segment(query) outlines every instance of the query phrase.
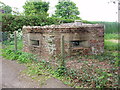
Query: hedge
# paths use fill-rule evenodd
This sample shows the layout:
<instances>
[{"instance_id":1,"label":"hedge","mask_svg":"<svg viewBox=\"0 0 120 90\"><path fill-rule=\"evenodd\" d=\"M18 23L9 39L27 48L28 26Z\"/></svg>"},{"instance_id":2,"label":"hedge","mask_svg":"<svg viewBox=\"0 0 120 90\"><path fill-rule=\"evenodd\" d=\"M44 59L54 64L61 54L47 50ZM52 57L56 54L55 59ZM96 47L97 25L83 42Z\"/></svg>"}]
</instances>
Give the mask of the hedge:
<instances>
[{"instance_id":1,"label":"hedge","mask_svg":"<svg viewBox=\"0 0 120 90\"><path fill-rule=\"evenodd\" d=\"M8 31L10 31L12 34L12 32L17 30L19 29L23 29L21 28L25 25L26 26L41 26L54 24L67 23L74 22L74 20L72 19L54 18L55 17L47 17L44 15L34 16L36 15L32 16L20 16L12 15L6 14L8 15L3 15L2 18L2 30L3 32ZM96 23L104 24L106 28L105 29L105 33L118 33L118 27L120 23L114 22L108 22L92 21L82 20L83 23L92 24L98 24Z\"/></svg>"},{"instance_id":2,"label":"hedge","mask_svg":"<svg viewBox=\"0 0 120 90\"><path fill-rule=\"evenodd\" d=\"M34 16L36 15L32 16L23 16L9 15L3 15L2 18L2 30L3 32L8 31L10 31L12 33L14 31L18 30L19 29L23 29L21 28L25 25L26 26L41 26L55 24L60 24L61 22L65 23L69 23L75 21L70 19L68 20L69 19L55 18L51 17L47 17L43 15L39 16Z\"/></svg>"}]
</instances>

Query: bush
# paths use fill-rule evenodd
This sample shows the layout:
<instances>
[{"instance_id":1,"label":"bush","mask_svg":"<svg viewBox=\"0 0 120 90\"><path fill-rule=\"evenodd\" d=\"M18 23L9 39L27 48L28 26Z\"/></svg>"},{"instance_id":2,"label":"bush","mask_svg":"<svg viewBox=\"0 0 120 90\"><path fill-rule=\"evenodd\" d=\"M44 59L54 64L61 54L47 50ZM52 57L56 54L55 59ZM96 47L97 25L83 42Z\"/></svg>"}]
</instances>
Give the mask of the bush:
<instances>
[{"instance_id":1,"label":"bush","mask_svg":"<svg viewBox=\"0 0 120 90\"><path fill-rule=\"evenodd\" d=\"M16 30L21 29L23 29L21 28L25 25L26 26L41 26L55 24L65 23L69 23L74 22L74 19L65 19L61 18L49 17L45 17L47 16L40 14L42 15L37 16L39 15L27 16L21 16L11 15L7 14L6 16L6 14L2 16L2 29L5 33L5 31L10 31L11 33ZM114 22L108 22L92 21L82 20L83 23L92 24L98 24L96 23L104 24L105 26L105 33L118 33L118 27L120 23Z\"/></svg>"},{"instance_id":2,"label":"bush","mask_svg":"<svg viewBox=\"0 0 120 90\"><path fill-rule=\"evenodd\" d=\"M38 15L28 16L20 16L12 15L6 14L8 15L3 15L2 18L2 28L3 32L7 31L8 33L8 31L12 33L14 32L12 31L15 31L19 29L23 29L21 28L25 25L26 26L41 26L55 24L60 24L61 22L65 23L69 23L75 21L71 19L53 18L55 17L47 17L43 15L39 15L38 17Z\"/></svg>"}]
</instances>

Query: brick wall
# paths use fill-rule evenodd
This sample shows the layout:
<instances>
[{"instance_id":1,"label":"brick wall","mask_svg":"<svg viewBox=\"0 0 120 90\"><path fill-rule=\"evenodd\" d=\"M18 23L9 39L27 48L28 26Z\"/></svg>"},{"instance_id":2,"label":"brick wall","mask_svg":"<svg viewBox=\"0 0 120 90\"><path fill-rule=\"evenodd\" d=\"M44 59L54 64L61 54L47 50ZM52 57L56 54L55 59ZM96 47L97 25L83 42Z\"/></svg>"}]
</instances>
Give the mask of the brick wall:
<instances>
[{"instance_id":1,"label":"brick wall","mask_svg":"<svg viewBox=\"0 0 120 90\"><path fill-rule=\"evenodd\" d=\"M91 24L91 25L71 26L73 25L69 26L54 25L48 26L24 26L22 32L23 30L23 39L24 49L22 49L26 52L29 52L35 54L36 54L44 58L44 57L47 58L49 56L56 55L60 54L61 47L60 44L61 39L61 35L65 35L64 36L65 45L64 43L65 49L65 54L68 55L85 54L95 54L102 53L104 50L104 25L97 25ZM31 44L31 40L36 40L35 43L38 43L39 41L39 45L33 45Z\"/></svg>"}]
</instances>

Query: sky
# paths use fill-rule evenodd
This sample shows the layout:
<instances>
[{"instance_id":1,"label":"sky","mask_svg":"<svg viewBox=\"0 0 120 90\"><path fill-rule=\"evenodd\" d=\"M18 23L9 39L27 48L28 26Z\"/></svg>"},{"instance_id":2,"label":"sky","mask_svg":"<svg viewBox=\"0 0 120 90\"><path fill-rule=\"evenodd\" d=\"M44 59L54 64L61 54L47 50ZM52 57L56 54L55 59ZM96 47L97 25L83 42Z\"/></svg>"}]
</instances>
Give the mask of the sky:
<instances>
[{"instance_id":1,"label":"sky","mask_svg":"<svg viewBox=\"0 0 120 90\"><path fill-rule=\"evenodd\" d=\"M93 21L110 21L110 22L114 21L118 21L118 14L116 12L118 11L118 7L117 5L112 3L107 3L111 0L70 0L72 1L77 4L75 5L79 8L80 14L79 16L84 20ZM22 7L26 1L27 0L0 0L3 2L8 5L12 7L17 7L20 12L23 12L24 11ZM45 1L50 2L50 7L48 13L50 13L50 15L54 13L55 9L55 6L58 2L58 0L42 0Z\"/></svg>"}]
</instances>

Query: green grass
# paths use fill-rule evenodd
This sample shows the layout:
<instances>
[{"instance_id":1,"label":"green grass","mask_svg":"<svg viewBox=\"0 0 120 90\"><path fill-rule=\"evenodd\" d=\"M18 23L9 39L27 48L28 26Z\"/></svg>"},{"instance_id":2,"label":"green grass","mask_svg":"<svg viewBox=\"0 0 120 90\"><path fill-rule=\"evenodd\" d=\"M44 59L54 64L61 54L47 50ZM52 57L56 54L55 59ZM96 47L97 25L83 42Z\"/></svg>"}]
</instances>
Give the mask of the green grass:
<instances>
[{"instance_id":1,"label":"green grass","mask_svg":"<svg viewBox=\"0 0 120 90\"><path fill-rule=\"evenodd\" d=\"M119 35L114 33L109 33L111 34L107 34L103 35L106 36L104 38L105 40L116 39L120 39L120 36Z\"/></svg>"},{"instance_id":2,"label":"green grass","mask_svg":"<svg viewBox=\"0 0 120 90\"><path fill-rule=\"evenodd\" d=\"M118 51L118 47L120 47L120 45L117 43L116 43L109 41L105 40L104 42L104 46L105 50L114 51Z\"/></svg>"}]
</instances>

